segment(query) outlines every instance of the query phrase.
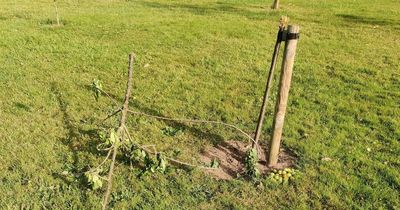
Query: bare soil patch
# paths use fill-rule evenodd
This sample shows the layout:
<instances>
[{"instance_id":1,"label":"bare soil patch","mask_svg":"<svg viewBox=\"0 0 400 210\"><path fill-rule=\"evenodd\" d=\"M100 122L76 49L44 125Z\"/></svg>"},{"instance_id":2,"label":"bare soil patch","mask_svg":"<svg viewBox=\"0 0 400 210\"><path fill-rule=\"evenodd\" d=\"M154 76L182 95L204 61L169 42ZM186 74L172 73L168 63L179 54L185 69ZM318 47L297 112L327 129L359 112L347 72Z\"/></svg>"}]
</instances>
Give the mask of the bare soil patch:
<instances>
[{"instance_id":1,"label":"bare soil patch","mask_svg":"<svg viewBox=\"0 0 400 210\"><path fill-rule=\"evenodd\" d=\"M249 145L247 143L238 141L227 141L222 143L215 146L210 146L204 149L200 155L200 160L206 164L210 164L213 159L217 159L219 163L219 168L215 169L206 169L205 173L217 179L226 180L230 180L236 178L242 174L243 174L244 170L243 160L244 160L246 151L249 149ZM296 158L291 152L281 148L278 163L274 169L281 169L290 167L294 166ZM261 145L261 148L259 152L259 157L258 168L262 174L266 174L273 169L266 166L266 158L265 145Z\"/></svg>"}]
</instances>

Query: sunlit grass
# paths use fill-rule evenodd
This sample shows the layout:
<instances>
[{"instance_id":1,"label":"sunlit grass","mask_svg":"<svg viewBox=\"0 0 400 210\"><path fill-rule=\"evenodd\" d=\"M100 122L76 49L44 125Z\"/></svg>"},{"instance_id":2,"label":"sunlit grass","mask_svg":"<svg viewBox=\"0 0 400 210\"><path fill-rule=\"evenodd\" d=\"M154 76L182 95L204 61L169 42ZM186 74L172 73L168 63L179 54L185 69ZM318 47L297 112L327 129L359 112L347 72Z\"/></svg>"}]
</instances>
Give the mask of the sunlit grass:
<instances>
[{"instance_id":1,"label":"sunlit grass","mask_svg":"<svg viewBox=\"0 0 400 210\"><path fill-rule=\"evenodd\" d=\"M252 134L254 130L280 15L288 15L293 23L301 25L301 37L299 42L284 133L283 144L299 156L298 169L302 174L301 179L288 186L261 189L249 182L238 180L226 182L212 180L199 171L172 170L166 175L152 175L138 179L135 175L139 170L124 164L118 165L115 176L115 188L111 203L116 209L130 208L149 209L194 208L213 209L278 208L399 209L400 171L400 128L400 64L399 43L400 7L396 1L386 0L325 1L307 0L281 1L281 11L271 11L269 2L256 0L238 1L233 0L219 1L122 1L81 0L57 1L62 26L56 28L53 1L0 0L0 207L15 209L23 207L62 209L99 209L103 191L91 191L80 175L91 166L97 165L105 154L96 151L98 121L117 108L104 97L96 102L89 86L93 79L101 80L104 88L122 102L126 77L128 52L134 51L139 57L135 67L133 99L129 107L134 110L173 117L219 120L234 124ZM197 162L196 155L206 145L229 139L245 140L235 133L220 127L181 125L134 117L127 122L137 142L157 145L158 149L171 154L178 153L181 160ZM267 139L271 127L273 103L268 105L268 115L263 139ZM162 130L168 127L181 130L183 134L176 136L165 135ZM116 121L109 121L108 127L116 125ZM322 161L328 157L332 161Z\"/></svg>"}]
</instances>

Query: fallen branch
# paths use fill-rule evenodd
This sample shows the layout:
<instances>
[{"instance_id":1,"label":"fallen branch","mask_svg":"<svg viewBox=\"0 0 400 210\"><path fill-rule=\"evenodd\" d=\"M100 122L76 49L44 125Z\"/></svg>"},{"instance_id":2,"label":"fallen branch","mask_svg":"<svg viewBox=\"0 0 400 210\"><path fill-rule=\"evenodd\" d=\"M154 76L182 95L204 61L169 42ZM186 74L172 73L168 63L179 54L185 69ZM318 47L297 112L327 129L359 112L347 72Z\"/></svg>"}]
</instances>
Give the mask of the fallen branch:
<instances>
[{"instance_id":1,"label":"fallen branch","mask_svg":"<svg viewBox=\"0 0 400 210\"><path fill-rule=\"evenodd\" d=\"M98 170L104 163L105 165L105 163L108 159L110 157L111 153L112 150L110 149L107 154L103 161L99 164L96 168L88 170L91 172Z\"/></svg>"},{"instance_id":2,"label":"fallen branch","mask_svg":"<svg viewBox=\"0 0 400 210\"><path fill-rule=\"evenodd\" d=\"M170 118L161 116L152 115L140 112L132 111L133 110L128 110L129 113L134 114L141 115L147 117L163 120L173 121L177 121L189 123L198 123L215 124L219 124L225 126L230 127L238 131L249 139L252 143L252 147L255 147L257 151L258 154L262 154L261 153L260 145L248 134L236 126L234 125L218 121L203 120L185 119Z\"/></svg>"},{"instance_id":3,"label":"fallen branch","mask_svg":"<svg viewBox=\"0 0 400 210\"><path fill-rule=\"evenodd\" d=\"M121 106L119 104L110 94L103 90L99 88L95 88L104 94L111 100L112 100L112 102L117 106Z\"/></svg>"},{"instance_id":4,"label":"fallen branch","mask_svg":"<svg viewBox=\"0 0 400 210\"><path fill-rule=\"evenodd\" d=\"M120 112L121 112L122 109L121 108L115 111L111 114L109 115L100 122L103 123L110 118L114 116Z\"/></svg>"},{"instance_id":5,"label":"fallen branch","mask_svg":"<svg viewBox=\"0 0 400 210\"><path fill-rule=\"evenodd\" d=\"M205 166L201 166L192 164L178 160L168 157L164 156L165 158L166 159L177 164L186 166L194 168L209 169L217 169L215 168ZM156 151L155 146L156 145L146 145L142 146L138 145L139 148L146 152L150 154L157 155L159 152ZM125 125L124 128L129 140L132 141L134 141L133 140L130 135L129 130L128 130ZM153 147L155 151L148 150L146 147Z\"/></svg>"},{"instance_id":6,"label":"fallen branch","mask_svg":"<svg viewBox=\"0 0 400 210\"><path fill-rule=\"evenodd\" d=\"M234 125L218 121L204 120L187 119L171 118L160 116L152 115L140 112L129 110L128 111L129 113L157 119L164 120L173 121L177 121L189 123L195 123L214 124L219 124L225 126L230 127L238 131L246 137L252 142L257 145L257 142L247 133L241 129ZM122 109L119 109L109 115L104 119L101 121L103 122L114 116L119 113ZM99 89L99 90L111 99L113 100L111 96L106 91Z\"/></svg>"},{"instance_id":7,"label":"fallen branch","mask_svg":"<svg viewBox=\"0 0 400 210\"><path fill-rule=\"evenodd\" d=\"M124 129L125 124L128 110L129 100L131 94L132 86L132 67L134 60L134 55L133 53L129 55L128 70L128 79L127 86L124 103L122 108L120 121L118 130L117 131L117 136L121 139L123 139ZM120 143L116 142L113 149L112 157L112 161L110 166L107 181L108 179L107 185L107 189L104 195L104 197L102 205L102 210L105 210L107 207L112 188L112 178L114 170L115 163L118 150L119 144Z\"/></svg>"},{"instance_id":8,"label":"fallen branch","mask_svg":"<svg viewBox=\"0 0 400 210\"><path fill-rule=\"evenodd\" d=\"M251 141L257 145L257 151L259 146L252 137L241 129L234 125L218 121L207 120L185 119L181 119L171 118L160 116L152 115L140 112L129 110L129 99L131 95L132 87L132 78L133 72L132 68L134 60L134 54L130 54L129 57L128 74L128 78L126 92L123 106L112 113L105 118L103 122L108 119L120 113L121 113L119 124L116 134L117 138L114 143L112 147L102 150L108 151L106 158L102 162L96 169L97 169L102 165L108 160L110 155L112 154L111 162L107 178L99 177L102 179L107 180L107 188L104 194L102 205L102 210L107 209L112 189L112 178L116 164L116 158L120 144L122 143L126 134L132 143L133 141L125 124L127 117L128 113L133 114L140 115L153 118L162 120L177 121L189 123L198 123L213 124L217 124L232 128L239 132L245 136ZM209 169L216 169L211 167L197 165L185 162L168 157L163 157L167 160L176 164L194 168ZM157 155L162 153L157 151L154 145L149 145L141 146L137 146L144 151L150 154ZM112 98L110 94L100 88L96 88L103 93L115 103L118 107L118 103ZM149 150L147 147L153 147L154 151Z\"/></svg>"},{"instance_id":9,"label":"fallen branch","mask_svg":"<svg viewBox=\"0 0 400 210\"><path fill-rule=\"evenodd\" d=\"M189 123L197 123L214 124L218 124L233 128L241 133L245 136L250 140L254 142L254 139L248 134L241 129L234 125L218 121L203 120L187 119L183 119L171 118L153 115L148 114L140 112L132 111L133 110L128 110L129 113L134 114L140 115L157 119L172 121L177 121Z\"/></svg>"}]
</instances>

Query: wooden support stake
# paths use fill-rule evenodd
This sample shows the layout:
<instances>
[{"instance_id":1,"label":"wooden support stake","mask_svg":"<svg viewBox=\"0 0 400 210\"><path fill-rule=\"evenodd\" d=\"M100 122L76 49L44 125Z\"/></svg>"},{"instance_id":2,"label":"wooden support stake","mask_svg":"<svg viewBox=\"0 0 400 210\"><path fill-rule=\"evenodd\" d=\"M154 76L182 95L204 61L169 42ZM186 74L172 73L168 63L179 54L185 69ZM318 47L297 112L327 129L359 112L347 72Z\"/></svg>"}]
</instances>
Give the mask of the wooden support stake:
<instances>
[{"instance_id":1,"label":"wooden support stake","mask_svg":"<svg viewBox=\"0 0 400 210\"><path fill-rule=\"evenodd\" d=\"M283 60L282 63L281 73L278 96L276 102L275 113L273 125L273 131L271 136L270 149L266 154L269 154L268 161L268 166L273 167L277 164L278 160L279 153L283 127L288 98L295 56L298 39L299 32L300 28L296 25L289 25L287 30L286 41Z\"/></svg>"},{"instance_id":2,"label":"wooden support stake","mask_svg":"<svg viewBox=\"0 0 400 210\"><path fill-rule=\"evenodd\" d=\"M273 54L269 73L268 78L266 84L266 88L264 93L262 106L260 112L256 129L254 140L252 144L253 149L258 143L261 133L267 105L268 100L272 84L272 83L274 72L276 65L281 44L282 40L283 30L284 32L285 25L281 23L278 31L277 38Z\"/></svg>"},{"instance_id":3,"label":"wooden support stake","mask_svg":"<svg viewBox=\"0 0 400 210\"><path fill-rule=\"evenodd\" d=\"M56 0L53 1L54 4L56 15L57 26L60 26L60 22L58 9Z\"/></svg>"},{"instance_id":4,"label":"wooden support stake","mask_svg":"<svg viewBox=\"0 0 400 210\"><path fill-rule=\"evenodd\" d=\"M129 54L128 80L124 103L122 108L120 121L119 123L119 127L117 131L117 134L120 138L120 142L123 138L124 140L123 135L125 134L124 129L128 111L129 99L131 94L132 84L132 78L133 72L132 68L134 60L134 54L132 53L133 54ZM102 210L106 210L109 201L110 193L111 195L112 183L112 179L114 168L117 153L119 144L116 142L114 145L112 156L112 161L110 166L107 181L108 179L107 189L105 193L102 205Z\"/></svg>"}]
</instances>

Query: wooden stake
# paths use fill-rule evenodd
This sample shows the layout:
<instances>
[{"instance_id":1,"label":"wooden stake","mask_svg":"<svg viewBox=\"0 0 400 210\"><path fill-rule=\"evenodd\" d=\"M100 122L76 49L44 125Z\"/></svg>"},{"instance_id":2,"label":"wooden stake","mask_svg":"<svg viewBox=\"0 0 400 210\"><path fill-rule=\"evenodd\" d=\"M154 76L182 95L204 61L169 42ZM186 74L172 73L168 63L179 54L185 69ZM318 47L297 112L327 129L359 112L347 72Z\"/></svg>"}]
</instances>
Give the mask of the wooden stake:
<instances>
[{"instance_id":1,"label":"wooden stake","mask_svg":"<svg viewBox=\"0 0 400 210\"><path fill-rule=\"evenodd\" d=\"M56 15L57 26L60 26L60 22L58 9L57 5L56 0L53 1L54 4Z\"/></svg>"},{"instance_id":2,"label":"wooden stake","mask_svg":"<svg viewBox=\"0 0 400 210\"><path fill-rule=\"evenodd\" d=\"M129 99L131 94L132 84L132 74L133 76L132 68L134 60L134 53L130 54L129 55L128 80L124 103L122 108L120 121L119 123L119 127L117 131L117 134L120 138L120 142L123 138L124 140L123 135L125 134L124 129L128 111ZM107 189L105 193L102 205L102 210L106 210L109 201L110 193L111 195L112 183L112 179L114 168L117 153L119 144L115 143L114 145L112 157L112 161L110 166L107 181L108 179Z\"/></svg>"},{"instance_id":3,"label":"wooden stake","mask_svg":"<svg viewBox=\"0 0 400 210\"><path fill-rule=\"evenodd\" d=\"M276 102L275 115L273 125L273 131L271 136L270 149L266 154L269 154L268 161L268 166L273 167L277 164L278 160L279 153L283 127L288 98L295 56L298 39L299 30L300 30L299 26L295 25L289 25L287 30L286 41L283 60L282 64L281 73L278 96Z\"/></svg>"},{"instance_id":4,"label":"wooden stake","mask_svg":"<svg viewBox=\"0 0 400 210\"><path fill-rule=\"evenodd\" d=\"M272 60L268 77L266 84L266 88L264 93L262 106L260 112L256 129L254 140L252 144L253 149L258 143L261 133L266 110L266 106L268 101L269 96L273 78L274 70L276 66L277 61L280 48L282 40L282 36L285 26L285 25L281 23L278 31L277 38L272 58Z\"/></svg>"}]
</instances>

